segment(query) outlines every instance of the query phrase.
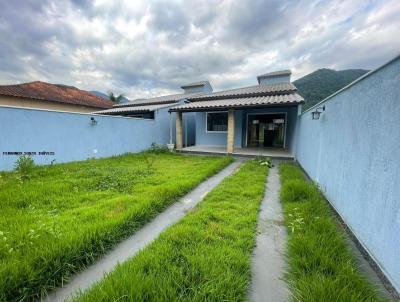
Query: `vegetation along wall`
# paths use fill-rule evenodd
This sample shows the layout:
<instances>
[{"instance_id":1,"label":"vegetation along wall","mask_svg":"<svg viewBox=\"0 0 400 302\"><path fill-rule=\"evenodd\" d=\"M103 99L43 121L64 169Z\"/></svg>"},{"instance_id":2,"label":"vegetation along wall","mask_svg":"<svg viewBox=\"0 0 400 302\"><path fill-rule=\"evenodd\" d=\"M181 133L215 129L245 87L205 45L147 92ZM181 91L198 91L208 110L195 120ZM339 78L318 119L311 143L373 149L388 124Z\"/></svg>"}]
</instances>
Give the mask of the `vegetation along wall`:
<instances>
[{"instance_id":1,"label":"vegetation along wall","mask_svg":"<svg viewBox=\"0 0 400 302\"><path fill-rule=\"evenodd\" d=\"M150 147L153 142L166 141L166 134L160 135L157 130L157 120L152 120L118 117L94 115L82 113L73 113L35 109L0 107L0 170L11 170L20 153L25 154L31 154L36 164L50 164L53 160L57 163L111 156L129 152L139 152ZM95 121L90 120L93 116Z\"/></svg>"},{"instance_id":2,"label":"vegetation along wall","mask_svg":"<svg viewBox=\"0 0 400 302\"><path fill-rule=\"evenodd\" d=\"M330 202L377 263L398 291L400 290L400 148L400 56L322 102L317 107L325 106L325 110L317 121L312 119L312 108L301 115L298 124L298 133L295 156L298 161L312 179L318 183Z\"/></svg>"}]
</instances>

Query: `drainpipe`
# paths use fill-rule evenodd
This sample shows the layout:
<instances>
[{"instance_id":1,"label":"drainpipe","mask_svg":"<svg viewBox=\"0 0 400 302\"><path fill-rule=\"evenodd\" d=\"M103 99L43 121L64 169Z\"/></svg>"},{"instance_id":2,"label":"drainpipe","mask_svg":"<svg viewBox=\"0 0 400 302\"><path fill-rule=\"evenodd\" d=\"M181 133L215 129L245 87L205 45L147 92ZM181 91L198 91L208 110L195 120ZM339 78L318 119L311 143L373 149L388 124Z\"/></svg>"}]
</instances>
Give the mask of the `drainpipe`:
<instances>
[{"instance_id":1,"label":"drainpipe","mask_svg":"<svg viewBox=\"0 0 400 302\"><path fill-rule=\"evenodd\" d=\"M170 111L169 113L169 126L170 130L169 128L170 132L169 134L170 138L169 137L169 142L170 144L174 143L172 141L172 115Z\"/></svg>"}]
</instances>

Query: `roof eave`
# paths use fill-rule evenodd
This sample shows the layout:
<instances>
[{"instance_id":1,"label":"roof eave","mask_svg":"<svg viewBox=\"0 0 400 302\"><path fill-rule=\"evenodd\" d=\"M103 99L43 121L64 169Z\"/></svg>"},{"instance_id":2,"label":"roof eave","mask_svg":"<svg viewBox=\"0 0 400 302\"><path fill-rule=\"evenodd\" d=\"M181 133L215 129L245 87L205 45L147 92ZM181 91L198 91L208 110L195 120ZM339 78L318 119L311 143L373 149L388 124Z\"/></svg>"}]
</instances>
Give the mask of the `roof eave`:
<instances>
[{"instance_id":1,"label":"roof eave","mask_svg":"<svg viewBox=\"0 0 400 302\"><path fill-rule=\"evenodd\" d=\"M176 101L165 101L151 102L135 104L127 104L129 103L117 104L112 107L114 108L121 108L134 107L145 106L154 105L171 104L177 103L182 100L180 99Z\"/></svg>"},{"instance_id":2,"label":"roof eave","mask_svg":"<svg viewBox=\"0 0 400 302\"><path fill-rule=\"evenodd\" d=\"M104 112L100 111L98 112L94 112L95 114L112 115L119 115L130 114L135 113L133 114L149 113L154 111L156 110L144 110L140 111L125 111L109 112Z\"/></svg>"},{"instance_id":3,"label":"roof eave","mask_svg":"<svg viewBox=\"0 0 400 302\"><path fill-rule=\"evenodd\" d=\"M226 96L228 95L215 96L209 95L211 96L207 96L196 98L197 97L192 98L188 98L189 101L193 101L194 102L199 101L218 100L230 98L239 99L237 98L256 97L264 96L281 95L290 94L297 91L297 87L296 89L268 92L253 93L241 94L232 95Z\"/></svg>"},{"instance_id":4,"label":"roof eave","mask_svg":"<svg viewBox=\"0 0 400 302\"><path fill-rule=\"evenodd\" d=\"M195 87L199 87L206 86L205 84L198 84L196 85L186 85L179 87L182 89L191 88Z\"/></svg>"},{"instance_id":5,"label":"roof eave","mask_svg":"<svg viewBox=\"0 0 400 302\"><path fill-rule=\"evenodd\" d=\"M255 104L247 105L243 105L221 106L214 106L198 108L173 108L169 109L169 112L199 112L212 110L217 111L224 111L228 109L246 109L251 108L255 109L259 108L278 107L292 107L297 106L301 104L304 104L304 100L300 100L302 101L294 102L279 103L273 104L261 104L253 105Z\"/></svg>"}]
</instances>

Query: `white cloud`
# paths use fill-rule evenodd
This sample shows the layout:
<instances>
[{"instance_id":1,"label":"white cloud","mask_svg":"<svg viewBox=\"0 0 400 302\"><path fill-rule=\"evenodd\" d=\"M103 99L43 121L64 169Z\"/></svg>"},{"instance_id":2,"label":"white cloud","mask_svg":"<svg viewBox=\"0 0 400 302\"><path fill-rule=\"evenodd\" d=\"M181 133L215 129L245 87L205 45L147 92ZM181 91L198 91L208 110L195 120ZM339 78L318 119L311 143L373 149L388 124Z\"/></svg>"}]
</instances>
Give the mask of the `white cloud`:
<instances>
[{"instance_id":1,"label":"white cloud","mask_svg":"<svg viewBox=\"0 0 400 302\"><path fill-rule=\"evenodd\" d=\"M374 68L396 55L400 47L400 40L396 39L400 25L400 3L396 1L312 1L306 0L294 1L262 0L240 1L128 1L52 1L16 0L3 3L0 13L0 34L3 38L0 42L0 83L7 83L40 80L73 85L90 90L115 91L133 98L178 92L181 84L192 81L207 79L211 81L215 89L220 89L255 84L257 74L283 68L291 68L295 79L318 68L329 67L341 69L348 68Z\"/></svg>"}]
</instances>

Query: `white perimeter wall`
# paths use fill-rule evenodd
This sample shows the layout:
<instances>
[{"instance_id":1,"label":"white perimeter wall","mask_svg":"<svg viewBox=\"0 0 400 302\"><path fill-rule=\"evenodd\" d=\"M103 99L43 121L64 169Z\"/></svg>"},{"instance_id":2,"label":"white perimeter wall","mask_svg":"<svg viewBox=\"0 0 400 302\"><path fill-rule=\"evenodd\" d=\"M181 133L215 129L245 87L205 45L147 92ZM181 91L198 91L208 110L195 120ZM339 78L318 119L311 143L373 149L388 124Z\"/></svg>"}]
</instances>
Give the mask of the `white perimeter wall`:
<instances>
[{"instance_id":1,"label":"white perimeter wall","mask_svg":"<svg viewBox=\"0 0 400 302\"><path fill-rule=\"evenodd\" d=\"M303 113L299 118L297 142L295 155L297 160L313 180L318 183L328 199L370 254L376 261L399 292L400 288L400 56L388 64L324 102L326 109L319 120L312 120L310 111Z\"/></svg>"}]
</instances>

